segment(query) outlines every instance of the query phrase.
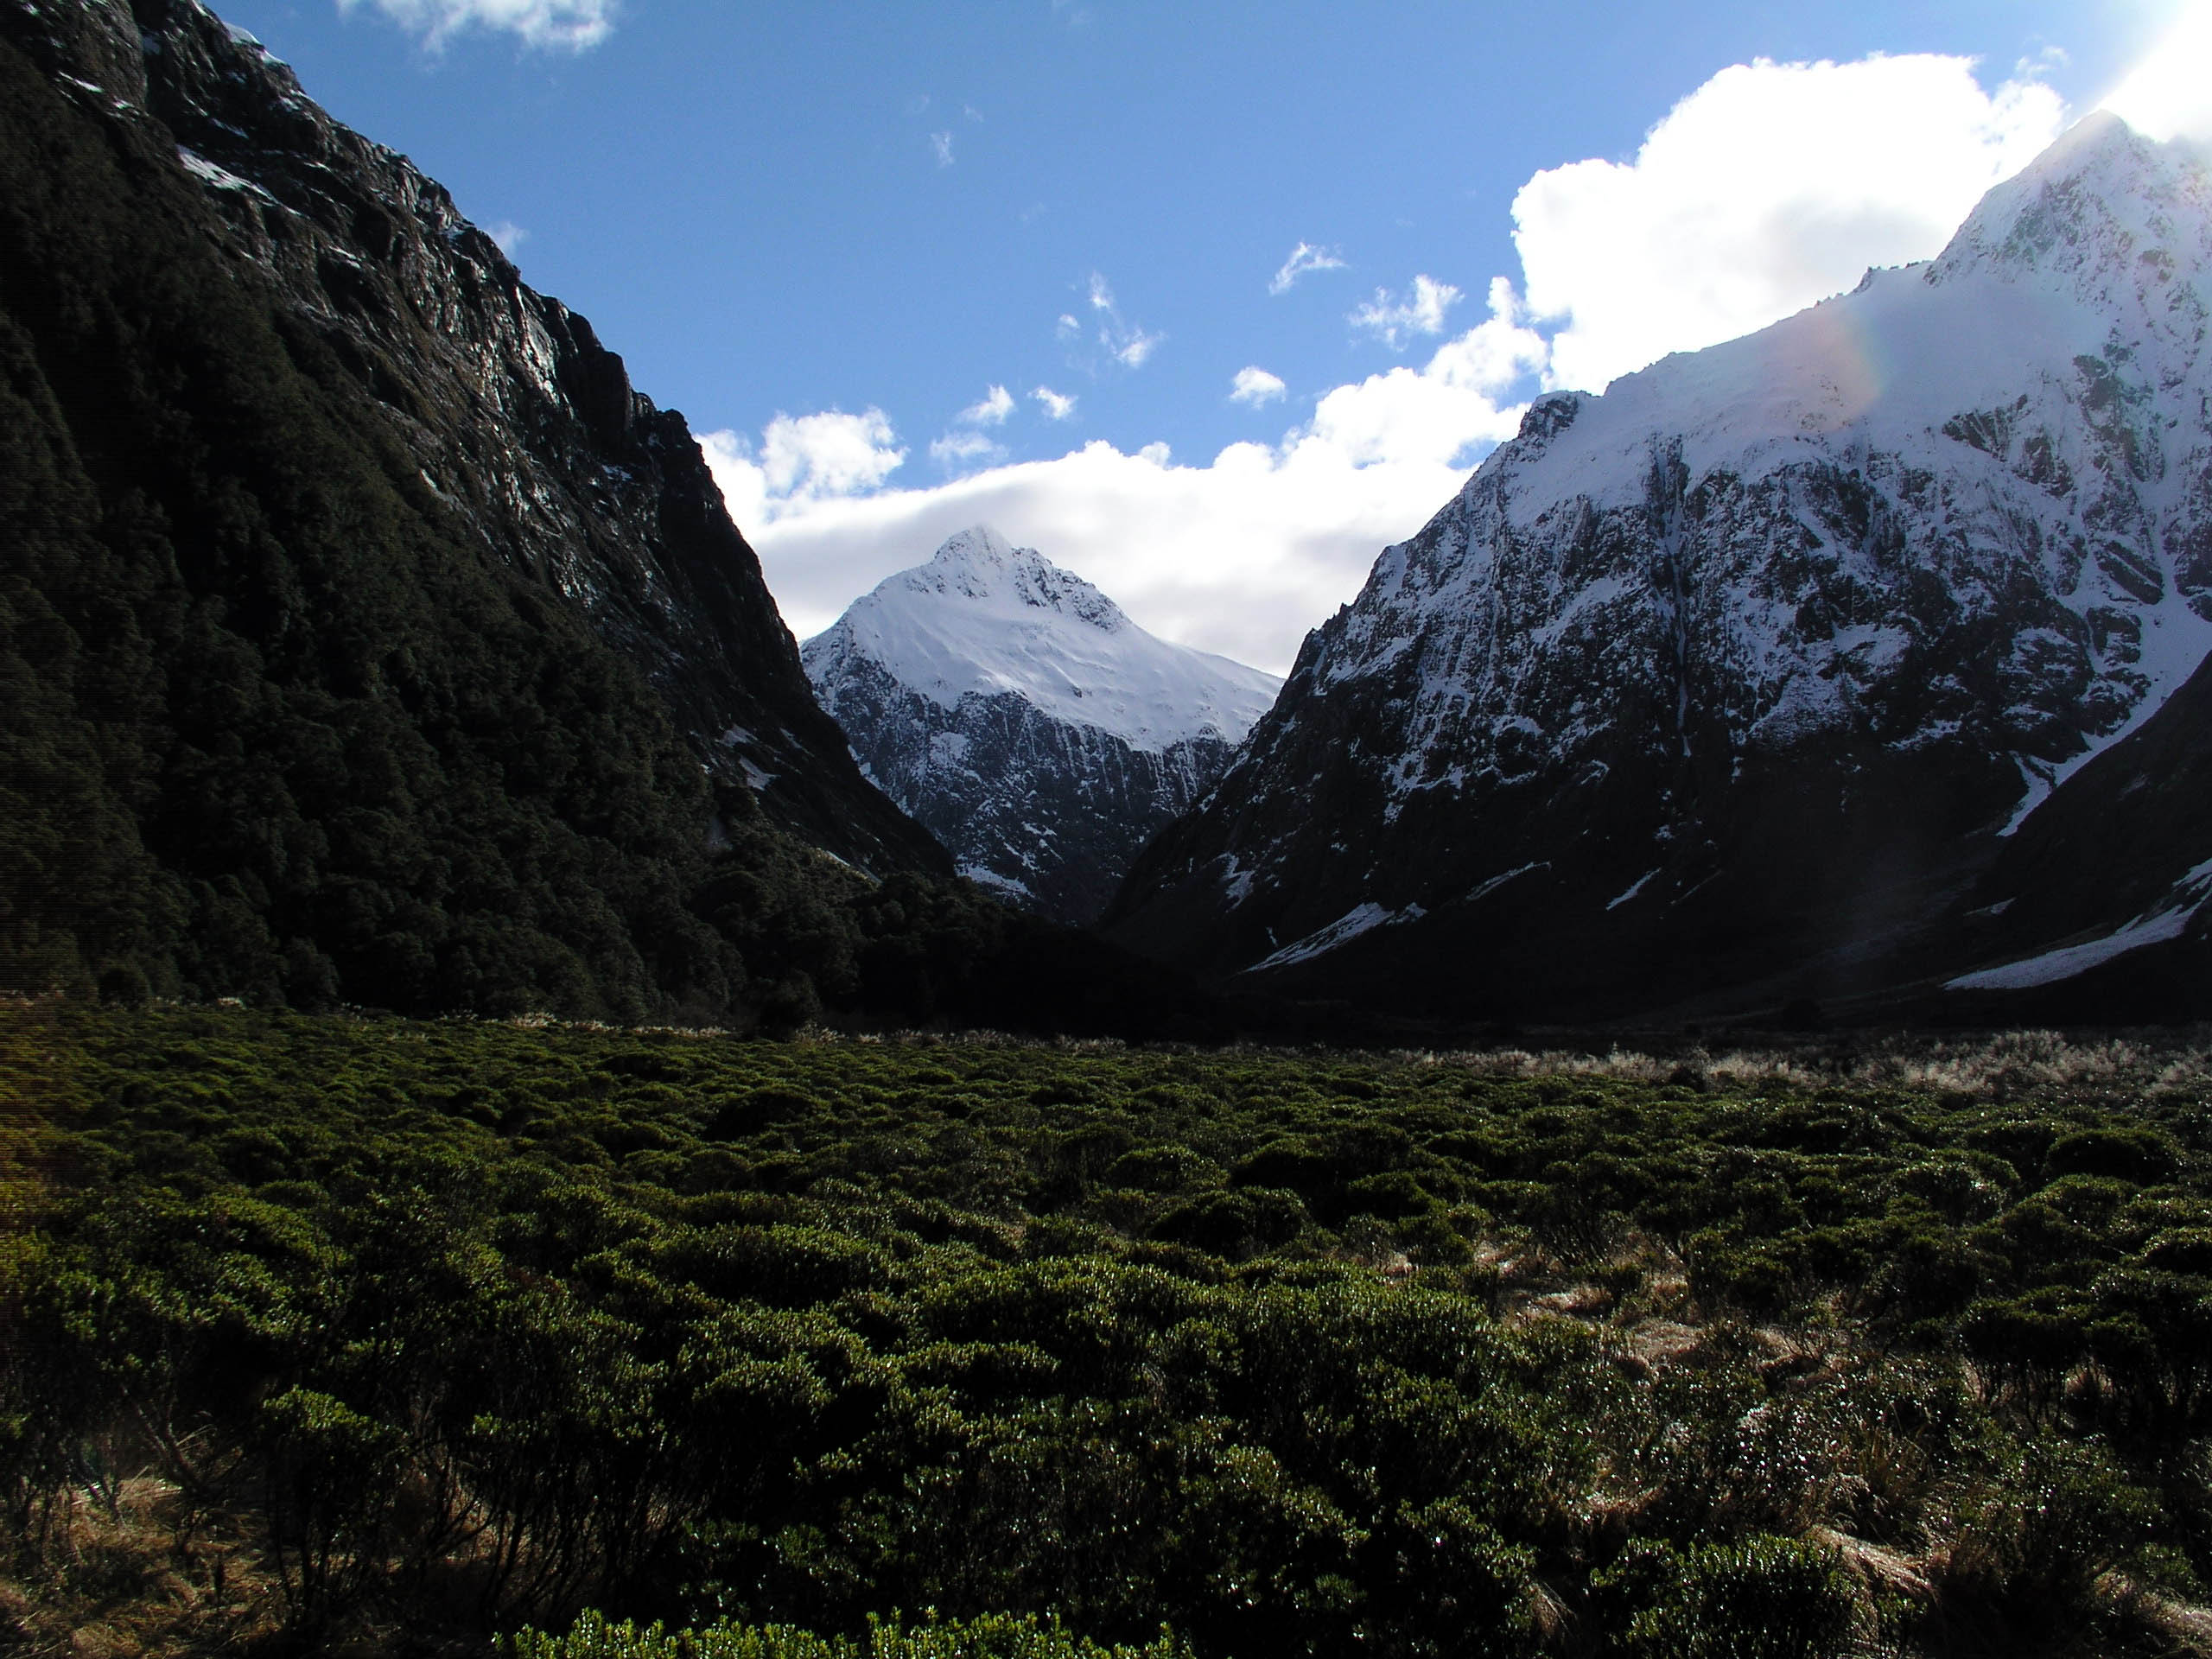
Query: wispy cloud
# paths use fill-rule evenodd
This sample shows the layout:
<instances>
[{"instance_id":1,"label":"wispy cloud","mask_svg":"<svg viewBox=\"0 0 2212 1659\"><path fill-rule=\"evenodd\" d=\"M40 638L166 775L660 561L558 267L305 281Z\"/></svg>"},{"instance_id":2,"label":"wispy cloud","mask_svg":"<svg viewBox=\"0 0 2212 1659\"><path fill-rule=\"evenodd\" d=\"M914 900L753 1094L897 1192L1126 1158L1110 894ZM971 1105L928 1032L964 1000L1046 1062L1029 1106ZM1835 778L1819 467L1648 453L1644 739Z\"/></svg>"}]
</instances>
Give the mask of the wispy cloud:
<instances>
[{"instance_id":1,"label":"wispy cloud","mask_svg":"<svg viewBox=\"0 0 2212 1659\"><path fill-rule=\"evenodd\" d=\"M1062 394L1041 385L1033 390L1030 396L1041 405L1048 418L1055 422L1065 422L1072 416L1077 405L1077 397Z\"/></svg>"},{"instance_id":2,"label":"wispy cloud","mask_svg":"<svg viewBox=\"0 0 2212 1659\"><path fill-rule=\"evenodd\" d=\"M503 219L482 228L504 254L512 260L517 251L529 238L531 233L527 229L511 221Z\"/></svg>"},{"instance_id":3,"label":"wispy cloud","mask_svg":"<svg viewBox=\"0 0 2212 1659\"><path fill-rule=\"evenodd\" d=\"M961 411L957 418L961 423L980 426L995 426L1002 424L1016 408L1014 399L1004 385L992 384L982 400Z\"/></svg>"},{"instance_id":4,"label":"wispy cloud","mask_svg":"<svg viewBox=\"0 0 2212 1659\"><path fill-rule=\"evenodd\" d=\"M620 10L619 0L338 0L341 14L368 5L419 37L429 50L440 51L456 35L476 30L508 31L534 48L580 51L596 46L612 32Z\"/></svg>"},{"instance_id":5,"label":"wispy cloud","mask_svg":"<svg viewBox=\"0 0 2212 1659\"><path fill-rule=\"evenodd\" d=\"M938 165L941 168L949 168L955 163L953 136L950 130L939 130L929 134L929 142Z\"/></svg>"},{"instance_id":6,"label":"wispy cloud","mask_svg":"<svg viewBox=\"0 0 2212 1659\"><path fill-rule=\"evenodd\" d=\"M1377 289L1373 301L1362 303L1347 318L1355 327L1372 333L1393 351L1402 350L1416 336L1440 334L1444 331L1446 312L1462 296L1459 289L1452 284L1439 283L1426 275L1416 275L1410 292L1402 299L1391 290Z\"/></svg>"},{"instance_id":7,"label":"wispy cloud","mask_svg":"<svg viewBox=\"0 0 2212 1659\"><path fill-rule=\"evenodd\" d=\"M1269 295L1280 295L1290 289L1300 276L1313 271L1342 269L1345 263L1336 248L1325 248L1300 240L1268 284Z\"/></svg>"},{"instance_id":8,"label":"wispy cloud","mask_svg":"<svg viewBox=\"0 0 2212 1659\"><path fill-rule=\"evenodd\" d=\"M931 456L949 472L961 472L981 467L1001 465L1008 459L1005 448L977 430L951 431L931 443Z\"/></svg>"},{"instance_id":9,"label":"wispy cloud","mask_svg":"<svg viewBox=\"0 0 2212 1659\"><path fill-rule=\"evenodd\" d=\"M1286 383L1279 377L1256 366L1248 366L1237 372L1233 379L1230 400L1255 408L1282 399L1287 392Z\"/></svg>"},{"instance_id":10,"label":"wispy cloud","mask_svg":"<svg viewBox=\"0 0 2212 1659\"><path fill-rule=\"evenodd\" d=\"M1133 369L1141 366L1165 338L1164 334L1134 328L1128 338L1122 341L1113 353L1116 359L1126 366Z\"/></svg>"},{"instance_id":11,"label":"wispy cloud","mask_svg":"<svg viewBox=\"0 0 2212 1659\"><path fill-rule=\"evenodd\" d=\"M1096 318L1096 340L1110 359L1132 370L1141 366L1165 340L1164 334L1150 331L1123 318L1109 285L1103 275L1094 270L1087 280L1088 302ZM1064 337L1081 330L1073 317L1062 315L1059 328Z\"/></svg>"}]
</instances>

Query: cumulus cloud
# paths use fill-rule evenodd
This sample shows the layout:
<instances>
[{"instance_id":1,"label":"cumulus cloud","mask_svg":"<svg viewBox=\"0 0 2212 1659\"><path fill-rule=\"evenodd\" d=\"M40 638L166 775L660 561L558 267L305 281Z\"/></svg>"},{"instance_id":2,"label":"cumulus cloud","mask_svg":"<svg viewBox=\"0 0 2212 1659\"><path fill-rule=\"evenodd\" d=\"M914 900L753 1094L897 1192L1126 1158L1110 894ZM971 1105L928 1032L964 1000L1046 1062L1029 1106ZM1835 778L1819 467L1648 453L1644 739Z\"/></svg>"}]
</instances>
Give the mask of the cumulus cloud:
<instances>
[{"instance_id":1,"label":"cumulus cloud","mask_svg":"<svg viewBox=\"0 0 2212 1659\"><path fill-rule=\"evenodd\" d=\"M1014 410L1014 399L1003 385L992 384L982 401L962 410L957 420L969 424L995 426L1003 424Z\"/></svg>"},{"instance_id":2,"label":"cumulus cloud","mask_svg":"<svg viewBox=\"0 0 2212 1659\"><path fill-rule=\"evenodd\" d=\"M1268 284L1269 295L1281 295L1292 288L1299 277L1310 272L1343 268L1345 263L1335 248L1325 248L1302 241L1298 243Z\"/></svg>"},{"instance_id":3,"label":"cumulus cloud","mask_svg":"<svg viewBox=\"0 0 2212 1659\"><path fill-rule=\"evenodd\" d=\"M1402 365L1328 393L1310 420L1272 443L1233 443L1205 463L1177 465L1165 443L1128 453L1101 441L1056 459L995 466L982 451L991 442L980 431L949 434L931 451L947 469L972 469L935 487L779 490L766 474L768 439L755 448L734 433L710 433L701 441L734 516L758 551L786 621L802 638L830 625L850 601L892 572L923 560L953 531L983 519L1097 582L1148 629L1278 672L1287 668L1306 631L1356 590L1380 547L1409 535L1454 493L1474 459L1516 428L1520 412L1510 394L1532 387L1543 343L1522 324L1510 283L1493 284L1493 315L1417 369ZM871 429L867 453L881 458L899 452L888 429ZM848 464L836 476L857 480L864 469Z\"/></svg>"},{"instance_id":4,"label":"cumulus cloud","mask_svg":"<svg viewBox=\"0 0 2212 1659\"><path fill-rule=\"evenodd\" d=\"M764 520L772 502L782 512L802 512L822 500L844 498L877 489L905 461L907 454L884 411L872 406L857 416L835 410L794 418L780 411L764 430L757 446L740 434L727 430L707 435L702 441L733 518L742 526Z\"/></svg>"},{"instance_id":5,"label":"cumulus cloud","mask_svg":"<svg viewBox=\"0 0 2212 1659\"><path fill-rule=\"evenodd\" d=\"M1489 283L1485 320L1438 343L1429 357L1332 390L1274 443L1233 443L1207 461L1177 464L1163 445L1128 452L1100 441L1056 459L996 465L973 448L939 454L940 464L969 471L927 488L887 483L906 453L880 411L777 419L755 442L725 432L702 440L734 514L755 546L787 622L802 636L819 630L886 575L924 559L948 534L982 519L1084 573L1154 632L1279 671L1288 668L1303 633L1356 593L1381 547L1409 536L1451 497L1489 448L1513 434L1528 397L1543 385L1595 385L1662 355L1756 328L1855 283L1866 266L1932 255L1987 187L2025 162L2061 126L2065 111L2050 89L2021 79L1984 93L1964 59L1874 58L1855 65L1747 65L1724 72L1674 109L1630 162L1582 162L1535 175L1515 203L1526 289L1501 275ZM1357 316L1395 348L1443 331L1458 289L1424 275L1404 297L1382 292ZM1071 350L1093 339L1111 353L1124 322L1103 276L1059 329ZM1259 407L1274 377L1254 366L1231 385ZM1073 404L1041 385L1029 395L1057 419ZM950 439L989 445L976 429Z\"/></svg>"},{"instance_id":6,"label":"cumulus cloud","mask_svg":"<svg viewBox=\"0 0 2212 1659\"><path fill-rule=\"evenodd\" d=\"M421 38L429 50L440 50L455 35L475 29L511 31L531 48L580 51L596 46L611 33L619 9L616 0L339 0L340 12L352 12L365 3Z\"/></svg>"},{"instance_id":7,"label":"cumulus cloud","mask_svg":"<svg viewBox=\"0 0 2212 1659\"><path fill-rule=\"evenodd\" d=\"M1287 390L1285 382L1274 374L1256 366L1246 366L1233 377L1230 400L1256 408L1284 397Z\"/></svg>"},{"instance_id":8,"label":"cumulus cloud","mask_svg":"<svg viewBox=\"0 0 2212 1659\"><path fill-rule=\"evenodd\" d=\"M1077 397L1064 395L1041 384L1032 391L1030 397L1040 404L1048 418L1055 422L1064 422L1071 417L1077 406Z\"/></svg>"},{"instance_id":9,"label":"cumulus cloud","mask_svg":"<svg viewBox=\"0 0 2212 1659\"><path fill-rule=\"evenodd\" d=\"M2101 105L2126 119L2139 133L2164 142L2178 137L2212 143L2212 79L2205 72L2212 61L2212 0L2197 0Z\"/></svg>"},{"instance_id":10,"label":"cumulus cloud","mask_svg":"<svg viewBox=\"0 0 2212 1659\"><path fill-rule=\"evenodd\" d=\"M1447 310L1461 297L1460 289L1451 284L1436 282L1427 275L1416 275L1411 290L1402 299L1391 290L1378 289L1372 301L1362 303L1347 318L1356 328L1372 333L1393 351L1402 350L1416 336L1442 334Z\"/></svg>"},{"instance_id":11,"label":"cumulus cloud","mask_svg":"<svg viewBox=\"0 0 2212 1659\"><path fill-rule=\"evenodd\" d=\"M1512 207L1530 311L1553 324L1551 384L1592 391L1672 351L1696 349L1752 331L1854 284L1866 268L1932 257L1986 190L2024 165L2063 129L2065 108L2056 92L2038 82L2015 79L1986 93L1965 58L1916 54L1840 64L1756 62L1723 69L1654 126L1632 162L1587 160L1537 173L1518 194Z\"/></svg>"}]
</instances>

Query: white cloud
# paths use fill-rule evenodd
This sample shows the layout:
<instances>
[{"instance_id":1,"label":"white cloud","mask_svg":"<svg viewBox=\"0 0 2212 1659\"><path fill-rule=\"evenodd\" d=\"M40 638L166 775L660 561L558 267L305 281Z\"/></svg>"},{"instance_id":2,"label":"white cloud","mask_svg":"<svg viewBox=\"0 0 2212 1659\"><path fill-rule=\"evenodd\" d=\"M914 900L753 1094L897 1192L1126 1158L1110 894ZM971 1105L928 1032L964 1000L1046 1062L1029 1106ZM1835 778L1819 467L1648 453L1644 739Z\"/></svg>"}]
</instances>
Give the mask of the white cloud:
<instances>
[{"instance_id":1,"label":"white cloud","mask_svg":"<svg viewBox=\"0 0 2212 1659\"><path fill-rule=\"evenodd\" d=\"M441 50L454 35L475 29L511 31L532 48L581 51L597 45L611 33L619 10L617 0L339 0L340 12L350 12L366 3L421 38L430 51Z\"/></svg>"},{"instance_id":2,"label":"white cloud","mask_svg":"<svg viewBox=\"0 0 2212 1659\"><path fill-rule=\"evenodd\" d=\"M531 234L527 229L506 219L484 227L485 232L512 261L517 251Z\"/></svg>"},{"instance_id":3,"label":"white cloud","mask_svg":"<svg viewBox=\"0 0 2212 1659\"><path fill-rule=\"evenodd\" d=\"M1141 366L1165 338L1162 334L1147 332L1141 328L1132 328L1114 349L1114 357L1126 366L1135 368Z\"/></svg>"},{"instance_id":4,"label":"white cloud","mask_svg":"<svg viewBox=\"0 0 2212 1659\"><path fill-rule=\"evenodd\" d=\"M938 165L942 168L954 165L953 136L948 130L930 133L930 143Z\"/></svg>"},{"instance_id":5,"label":"white cloud","mask_svg":"<svg viewBox=\"0 0 2212 1659\"><path fill-rule=\"evenodd\" d=\"M704 435L701 440L733 518L741 528L761 521L774 511L801 512L820 501L852 496L877 489L907 456L884 411L872 406L860 415L834 410L795 418L779 412L764 430L757 448L741 435L727 430Z\"/></svg>"},{"instance_id":6,"label":"white cloud","mask_svg":"<svg viewBox=\"0 0 2212 1659\"><path fill-rule=\"evenodd\" d=\"M1099 315L1095 338L1099 347L1116 361L1132 370L1141 366L1166 337L1127 321L1121 313L1107 280L1095 270L1087 280L1089 306ZM1064 315L1060 319L1060 332L1064 337L1081 331L1074 318Z\"/></svg>"},{"instance_id":7,"label":"white cloud","mask_svg":"<svg viewBox=\"0 0 2212 1659\"><path fill-rule=\"evenodd\" d=\"M976 404L963 410L957 418L963 423L976 425L1000 426L1009 417L1015 407L1014 398L1003 385L994 384L988 387L986 396Z\"/></svg>"},{"instance_id":8,"label":"white cloud","mask_svg":"<svg viewBox=\"0 0 2212 1659\"><path fill-rule=\"evenodd\" d=\"M930 488L772 488L760 458L734 433L709 434L702 442L734 516L758 551L786 621L803 637L830 625L850 601L892 572L923 560L950 533L982 519L1096 581L1148 629L1277 671L1287 669L1306 630L1355 592L1381 546L1411 534L1453 493L1482 450L1514 430L1521 411L1505 398L1531 382L1543 345L1519 320L1510 283L1493 284L1494 315L1417 369L1403 366L1330 392L1310 420L1274 443L1234 443L1202 465L1176 465L1164 443L1127 453L1100 441L1054 460L987 467ZM949 469L977 464L990 440L973 431L949 435L931 449ZM868 454L898 454L888 428L869 431Z\"/></svg>"},{"instance_id":9,"label":"white cloud","mask_svg":"<svg viewBox=\"0 0 2212 1659\"><path fill-rule=\"evenodd\" d=\"M1078 319L1071 314L1063 313L1058 316L1056 326L1056 333L1063 338L1071 338L1080 334L1082 326Z\"/></svg>"},{"instance_id":10,"label":"white cloud","mask_svg":"<svg viewBox=\"0 0 2212 1659\"><path fill-rule=\"evenodd\" d=\"M1313 271L1342 269L1345 263L1334 248L1324 248L1300 240L1268 284L1269 295L1279 295L1288 290L1300 276Z\"/></svg>"},{"instance_id":11,"label":"white cloud","mask_svg":"<svg viewBox=\"0 0 2212 1659\"><path fill-rule=\"evenodd\" d=\"M1071 417L1076 410L1077 397L1061 394L1046 386L1041 385L1033 390L1030 396L1041 405L1048 418L1055 422L1063 422Z\"/></svg>"},{"instance_id":12,"label":"white cloud","mask_svg":"<svg viewBox=\"0 0 2212 1659\"><path fill-rule=\"evenodd\" d=\"M950 432L931 443L931 456L948 471L970 470L977 467L1001 464L1007 459L1007 450L977 430Z\"/></svg>"},{"instance_id":13,"label":"white cloud","mask_svg":"<svg viewBox=\"0 0 2212 1659\"><path fill-rule=\"evenodd\" d=\"M2212 0L2197 0L2101 104L2145 136L2163 141L2179 137L2212 142Z\"/></svg>"},{"instance_id":14,"label":"white cloud","mask_svg":"<svg viewBox=\"0 0 2212 1659\"><path fill-rule=\"evenodd\" d=\"M1551 385L1593 390L1672 351L1695 349L1748 333L1854 284L1866 269L1932 257L1985 191L2028 162L2062 130L2063 103L2041 83L2014 81L1985 93L1965 58L1915 55L1836 63L1738 65L1718 73L1652 129L1632 162L1586 160L1535 174L1512 206L1530 310L1554 324Z\"/></svg>"},{"instance_id":15,"label":"white cloud","mask_svg":"<svg viewBox=\"0 0 2212 1659\"><path fill-rule=\"evenodd\" d=\"M1355 327L1371 332L1393 351L1402 350L1416 335L1437 335L1444 330L1446 314L1462 295L1454 285L1439 283L1426 275L1416 275L1410 293L1402 301L1390 290L1377 289L1373 301L1362 303L1347 318Z\"/></svg>"},{"instance_id":16,"label":"white cloud","mask_svg":"<svg viewBox=\"0 0 2212 1659\"><path fill-rule=\"evenodd\" d=\"M1285 382L1274 374L1256 366L1246 366L1233 377L1230 400L1256 408L1285 397L1287 390Z\"/></svg>"},{"instance_id":17,"label":"white cloud","mask_svg":"<svg viewBox=\"0 0 2212 1659\"><path fill-rule=\"evenodd\" d=\"M1856 65L1744 66L1717 75L1656 126L1633 162L1584 162L1536 175L1515 203L1528 295L1503 276L1489 283L1487 319L1439 344L1428 359L1333 389L1275 443L1235 443L1203 462L1177 464L1162 445L1128 452L1099 441L1056 459L983 467L928 488L887 486L904 452L880 411L772 422L757 448L727 432L702 440L735 516L757 549L785 619L802 636L819 630L886 575L924 559L948 534L982 519L1082 572L1155 632L1281 671L1306 632L1356 593L1381 547L1409 536L1452 496L1489 446L1510 435L1537 385L1594 385L1662 354L1755 328L1854 283L1865 266L1933 254L1986 187L2020 165L2059 128L2064 110L2047 87L2015 82L1985 94L1962 59L1872 59ZM1457 289L1423 276L1407 297L1377 295L1376 330L1401 345L1424 330L1440 334ZM1077 315L1059 319L1069 347L1122 321L1110 286L1094 276ZM1074 402L1040 386L1029 395L1058 419ZM978 459L947 451L939 460L956 467Z\"/></svg>"}]
</instances>

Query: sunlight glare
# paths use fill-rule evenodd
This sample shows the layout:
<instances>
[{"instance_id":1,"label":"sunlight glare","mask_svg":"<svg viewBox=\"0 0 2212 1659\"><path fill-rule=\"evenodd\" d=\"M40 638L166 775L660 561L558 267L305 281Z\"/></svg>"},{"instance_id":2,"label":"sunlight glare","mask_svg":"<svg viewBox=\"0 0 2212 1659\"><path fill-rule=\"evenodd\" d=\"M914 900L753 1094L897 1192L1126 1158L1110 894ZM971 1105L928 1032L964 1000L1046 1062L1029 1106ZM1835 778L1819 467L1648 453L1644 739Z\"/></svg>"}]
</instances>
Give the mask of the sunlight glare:
<instances>
[{"instance_id":1,"label":"sunlight glare","mask_svg":"<svg viewBox=\"0 0 2212 1659\"><path fill-rule=\"evenodd\" d=\"M2118 87L2102 100L2101 107L2118 114L2143 136L2162 141L2181 137L2212 143L2212 0L2194 0L2158 42L2128 73Z\"/></svg>"}]
</instances>

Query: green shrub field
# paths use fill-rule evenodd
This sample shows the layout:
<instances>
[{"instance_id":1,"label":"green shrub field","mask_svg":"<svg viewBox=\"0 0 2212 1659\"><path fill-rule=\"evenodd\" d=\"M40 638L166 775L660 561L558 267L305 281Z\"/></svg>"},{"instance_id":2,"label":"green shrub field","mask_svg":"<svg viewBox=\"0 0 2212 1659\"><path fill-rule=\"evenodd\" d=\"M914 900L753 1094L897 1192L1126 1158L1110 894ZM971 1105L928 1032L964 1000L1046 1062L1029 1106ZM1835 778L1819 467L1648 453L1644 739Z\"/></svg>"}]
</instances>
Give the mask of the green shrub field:
<instances>
[{"instance_id":1,"label":"green shrub field","mask_svg":"<svg viewBox=\"0 0 2212 1659\"><path fill-rule=\"evenodd\" d=\"M1475 1056L1154 1051L985 1040L736 1039L712 1033L198 1010L99 1011L54 1002L0 1007L0 1497L5 1506L0 1633L49 1652L511 1651L527 1659L1142 1656L2171 1653L2207 1649L2212 1576L2212 1121L2201 1075L1937 1088L1828 1082L1785 1068L1510 1069Z\"/></svg>"}]
</instances>

